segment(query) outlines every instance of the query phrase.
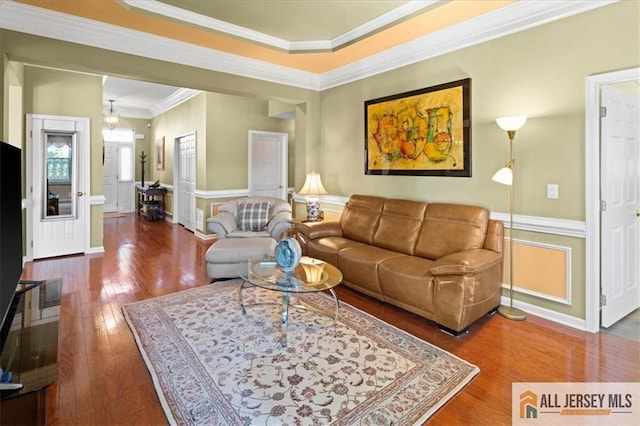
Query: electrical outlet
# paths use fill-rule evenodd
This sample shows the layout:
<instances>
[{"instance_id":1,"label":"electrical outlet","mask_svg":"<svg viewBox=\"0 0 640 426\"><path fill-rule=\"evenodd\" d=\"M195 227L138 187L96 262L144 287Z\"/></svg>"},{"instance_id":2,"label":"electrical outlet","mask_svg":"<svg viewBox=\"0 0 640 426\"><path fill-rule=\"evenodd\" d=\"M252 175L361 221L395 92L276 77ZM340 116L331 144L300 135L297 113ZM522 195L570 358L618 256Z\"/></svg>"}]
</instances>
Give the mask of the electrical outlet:
<instances>
[{"instance_id":1,"label":"electrical outlet","mask_svg":"<svg viewBox=\"0 0 640 426\"><path fill-rule=\"evenodd\" d=\"M556 184L548 184L547 187L547 198L550 199L558 199L559 197L559 186Z\"/></svg>"}]
</instances>

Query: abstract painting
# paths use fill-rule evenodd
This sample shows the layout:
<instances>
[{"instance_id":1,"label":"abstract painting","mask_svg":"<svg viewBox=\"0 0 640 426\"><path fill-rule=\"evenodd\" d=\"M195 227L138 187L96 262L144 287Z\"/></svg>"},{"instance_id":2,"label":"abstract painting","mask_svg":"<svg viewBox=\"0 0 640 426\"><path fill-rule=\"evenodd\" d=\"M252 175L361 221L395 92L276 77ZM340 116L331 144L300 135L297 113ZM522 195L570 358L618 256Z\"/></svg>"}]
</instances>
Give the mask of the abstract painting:
<instances>
[{"instance_id":1,"label":"abstract painting","mask_svg":"<svg viewBox=\"0 0 640 426\"><path fill-rule=\"evenodd\" d=\"M365 101L365 175L407 175L471 177L470 93L471 79L468 78L431 87L371 100Z\"/></svg>"}]
</instances>

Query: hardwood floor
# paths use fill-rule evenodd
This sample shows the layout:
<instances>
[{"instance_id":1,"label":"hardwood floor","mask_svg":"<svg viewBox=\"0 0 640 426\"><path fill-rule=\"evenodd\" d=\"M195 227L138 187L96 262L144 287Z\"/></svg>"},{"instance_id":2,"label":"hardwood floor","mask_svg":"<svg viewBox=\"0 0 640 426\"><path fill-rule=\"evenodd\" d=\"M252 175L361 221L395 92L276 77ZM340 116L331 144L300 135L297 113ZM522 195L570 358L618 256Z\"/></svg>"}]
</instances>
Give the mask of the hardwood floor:
<instances>
[{"instance_id":1,"label":"hardwood floor","mask_svg":"<svg viewBox=\"0 0 640 426\"><path fill-rule=\"evenodd\" d=\"M48 411L50 425L147 425L166 424L166 419L156 396L152 381L122 314L121 305L136 301L208 284L204 255L209 246L181 227L160 221L150 222L132 215L104 220L104 255L73 256L32 262L25 266L24 279L63 278L60 328L58 380L49 390ZM442 348L478 366L481 372L473 381L434 415L427 423L432 425L474 424L511 425L511 384L515 382L640 382L640 343L609 335L586 333L531 316L525 322L509 321L498 315L487 316L472 326L468 334L455 338L441 333L435 324L340 286L337 290L340 299Z\"/></svg>"}]
</instances>

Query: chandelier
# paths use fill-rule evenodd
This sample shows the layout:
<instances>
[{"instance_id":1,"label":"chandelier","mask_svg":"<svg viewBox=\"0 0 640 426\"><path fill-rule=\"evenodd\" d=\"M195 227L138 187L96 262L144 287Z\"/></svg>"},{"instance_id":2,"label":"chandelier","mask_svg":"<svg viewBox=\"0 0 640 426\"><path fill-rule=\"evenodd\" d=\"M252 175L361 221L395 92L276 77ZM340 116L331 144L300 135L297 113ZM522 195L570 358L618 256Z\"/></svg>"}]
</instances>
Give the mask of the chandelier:
<instances>
[{"instance_id":1,"label":"chandelier","mask_svg":"<svg viewBox=\"0 0 640 426\"><path fill-rule=\"evenodd\" d=\"M119 121L119 115L115 112L113 108L113 104L114 100L109 100L110 104L109 111L105 114L104 119L105 125L109 130L113 130L117 125Z\"/></svg>"}]
</instances>

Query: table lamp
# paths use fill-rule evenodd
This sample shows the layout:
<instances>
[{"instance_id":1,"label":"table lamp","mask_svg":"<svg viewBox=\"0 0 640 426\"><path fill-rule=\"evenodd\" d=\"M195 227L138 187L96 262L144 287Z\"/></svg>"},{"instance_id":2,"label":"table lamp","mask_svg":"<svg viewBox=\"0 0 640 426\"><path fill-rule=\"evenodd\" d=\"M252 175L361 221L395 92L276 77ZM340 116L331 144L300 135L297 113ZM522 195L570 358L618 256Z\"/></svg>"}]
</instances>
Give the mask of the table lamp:
<instances>
[{"instance_id":1,"label":"table lamp","mask_svg":"<svg viewBox=\"0 0 640 426\"><path fill-rule=\"evenodd\" d=\"M327 194L327 192L324 188L319 174L315 172L307 173L303 187L298 192L298 194L306 196L305 202L306 200L307 221L318 221L319 213L320 204L318 195Z\"/></svg>"}]
</instances>

